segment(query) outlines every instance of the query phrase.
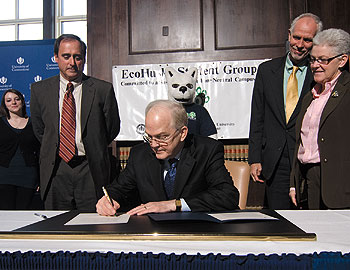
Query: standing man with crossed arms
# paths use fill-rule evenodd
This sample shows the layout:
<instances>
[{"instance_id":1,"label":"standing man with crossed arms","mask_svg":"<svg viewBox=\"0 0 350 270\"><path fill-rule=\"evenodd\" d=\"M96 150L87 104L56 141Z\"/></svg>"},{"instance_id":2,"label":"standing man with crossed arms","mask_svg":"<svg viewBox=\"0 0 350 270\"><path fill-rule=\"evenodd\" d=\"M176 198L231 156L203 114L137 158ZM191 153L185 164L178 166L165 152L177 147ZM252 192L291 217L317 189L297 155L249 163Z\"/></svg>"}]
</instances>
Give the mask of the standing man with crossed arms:
<instances>
[{"instance_id":1,"label":"standing man with crossed arms","mask_svg":"<svg viewBox=\"0 0 350 270\"><path fill-rule=\"evenodd\" d=\"M41 143L40 156L40 182L41 194L46 209L59 210L68 210L77 209L81 211L95 211L95 203L103 194L101 187L110 183L110 164L108 146L118 134L120 129L120 121L117 104L112 84L87 76L83 74L86 52L86 44L74 35L66 34L60 36L56 41L54 47L54 55L61 74L31 85L31 112L34 133Z\"/></svg>"},{"instance_id":2,"label":"standing man with crossed arms","mask_svg":"<svg viewBox=\"0 0 350 270\"><path fill-rule=\"evenodd\" d=\"M312 39L322 28L322 23L318 17L310 13L305 13L294 19L289 30L289 51L286 56L270 60L261 64L258 70L253 91L249 140L249 157L248 161L251 167L251 175L254 181L266 182L265 198L268 207L272 209L290 209L292 205L289 196L289 180L295 145L295 124L302 98L311 88L313 77L309 65L309 53L312 48Z\"/></svg>"}]
</instances>

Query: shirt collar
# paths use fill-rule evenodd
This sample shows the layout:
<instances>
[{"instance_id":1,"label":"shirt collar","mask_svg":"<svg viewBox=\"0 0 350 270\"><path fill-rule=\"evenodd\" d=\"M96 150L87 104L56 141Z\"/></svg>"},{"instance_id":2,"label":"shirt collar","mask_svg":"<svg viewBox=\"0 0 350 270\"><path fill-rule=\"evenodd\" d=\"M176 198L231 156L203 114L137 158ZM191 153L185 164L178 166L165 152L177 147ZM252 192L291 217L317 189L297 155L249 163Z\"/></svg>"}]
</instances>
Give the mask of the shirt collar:
<instances>
[{"instance_id":1,"label":"shirt collar","mask_svg":"<svg viewBox=\"0 0 350 270\"><path fill-rule=\"evenodd\" d=\"M169 157L168 159L162 160L161 161L163 164L165 170L168 170L170 168ZM178 160L179 162L181 154L182 150L182 148L179 152L174 158Z\"/></svg>"},{"instance_id":2,"label":"shirt collar","mask_svg":"<svg viewBox=\"0 0 350 270\"><path fill-rule=\"evenodd\" d=\"M331 81L325 83L325 88L323 92L322 89L322 85L320 84L316 84L314 88L312 90L313 97L314 99L327 94L334 89L335 85L337 82L341 73L339 75Z\"/></svg>"},{"instance_id":3,"label":"shirt collar","mask_svg":"<svg viewBox=\"0 0 350 270\"><path fill-rule=\"evenodd\" d=\"M286 61L285 68L287 72L291 73L292 69L293 71L293 66L298 66L298 67L302 73L305 69L307 69L308 65L307 66L308 61L303 61L299 64L298 65L294 65L290 59L290 53L288 53L286 59Z\"/></svg>"},{"instance_id":4,"label":"shirt collar","mask_svg":"<svg viewBox=\"0 0 350 270\"><path fill-rule=\"evenodd\" d=\"M179 151L179 154L178 152L174 158L178 160L179 160L181 155L182 149ZM169 161L169 159L166 160Z\"/></svg>"},{"instance_id":5,"label":"shirt collar","mask_svg":"<svg viewBox=\"0 0 350 270\"><path fill-rule=\"evenodd\" d=\"M75 80L70 82L74 85L74 89L79 85L82 83L82 77L80 77ZM63 85L66 92L67 83L68 85L69 81L67 80L60 74L60 81Z\"/></svg>"}]
</instances>

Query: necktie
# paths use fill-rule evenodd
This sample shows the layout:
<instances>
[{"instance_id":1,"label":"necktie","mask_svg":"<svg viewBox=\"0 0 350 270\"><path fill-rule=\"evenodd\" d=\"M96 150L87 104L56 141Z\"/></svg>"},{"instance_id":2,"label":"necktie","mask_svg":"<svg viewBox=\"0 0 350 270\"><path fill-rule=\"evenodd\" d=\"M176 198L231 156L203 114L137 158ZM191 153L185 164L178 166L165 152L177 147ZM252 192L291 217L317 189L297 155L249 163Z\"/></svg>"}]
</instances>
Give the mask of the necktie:
<instances>
[{"instance_id":1,"label":"necktie","mask_svg":"<svg viewBox=\"0 0 350 270\"><path fill-rule=\"evenodd\" d=\"M67 85L67 90L64 97L62 109L61 120L60 140L59 155L63 160L67 163L72 159L75 154L75 139L76 117L76 113L75 102L73 94L74 86L70 81Z\"/></svg>"},{"instance_id":2,"label":"necktie","mask_svg":"<svg viewBox=\"0 0 350 270\"><path fill-rule=\"evenodd\" d=\"M296 75L297 70L300 69L296 66L293 66L293 70L289 78L288 79L287 85L286 104L286 122L287 124L295 108L298 101L298 83Z\"/></svg>"},{"instance_id":3,"label":"necktie","mask_svg":"<svg viewBox=\"0 0 350 270\"><path fill-rule=\"evenodd\" d=\"M175 180L176 172L177 159L169 159L170 168L169 169L165 177L164 183L165 189L166 192L169 199L173 197L174 188L174 184Z\"/></svg>"}]
</instances>

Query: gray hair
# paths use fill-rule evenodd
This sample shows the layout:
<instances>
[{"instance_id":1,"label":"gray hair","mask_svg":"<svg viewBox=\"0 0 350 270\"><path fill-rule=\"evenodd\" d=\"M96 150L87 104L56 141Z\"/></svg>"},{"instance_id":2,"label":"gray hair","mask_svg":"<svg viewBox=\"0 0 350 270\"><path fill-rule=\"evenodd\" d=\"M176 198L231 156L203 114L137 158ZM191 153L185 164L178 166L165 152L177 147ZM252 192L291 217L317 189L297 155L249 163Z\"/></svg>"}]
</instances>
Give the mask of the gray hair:
<instances>
[{"instance_id":1,"label":"gray hair","mask_svg":"<svg viewBox=\"0 0 350 270\"><path fill-rule=\"evenodd\" d=\"M179 129L183 127L183 126L187 126L188 122L188 117L186 112L182 104L169 100L156 100L151 102L147 105L147 106L145 110L145 116L152 108L157 107L162 107L167 109L171 112L173 121L174 128Z\"/></svg>"},{"instance_id":2,"label":"gray hair","mask_svg":"<svg viewBox=\"0 0 350 270\"><path fill-rule=\"evenodd\" d=\"M323 28L323 24L319 17L318 16L311 13L303 13L297 17L292 21L290 29L289 29L291 33L293 33L295 26L295 25L297 22L299 20L303 18L308 17L314 19L314 20L317 25L317 32L315 33L321 32Z\"/></svg>"},{"instance_id":3,"label":"gray hair","mask_svg":"<svg viewBox=\"0 0 350 270\"><path fill-rule=\"evenodd\" d=\"M343 54L350 54L350 34L347 32L341 29L340 29L331 28L326 30L322 31L315 36L313 40L313 46L327 46L331 47L332 52L336 55Z\"/></svg>"}]
</instances>

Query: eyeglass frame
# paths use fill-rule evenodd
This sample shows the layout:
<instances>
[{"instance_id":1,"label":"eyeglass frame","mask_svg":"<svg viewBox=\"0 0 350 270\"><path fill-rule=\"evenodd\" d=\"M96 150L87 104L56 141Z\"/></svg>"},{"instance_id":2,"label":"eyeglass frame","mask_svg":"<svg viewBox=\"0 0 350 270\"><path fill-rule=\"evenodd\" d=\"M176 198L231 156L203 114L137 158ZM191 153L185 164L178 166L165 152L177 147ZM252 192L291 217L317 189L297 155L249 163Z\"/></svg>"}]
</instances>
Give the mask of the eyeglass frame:
<instances>
[{"instance_id":1,"label":"eyeglass frame","mask_svg":"<svg viewBox=\"0 0 350 270\"><path fill-rule=\"evenodd\" d=\"M150 144L152 144L153 141L160 145L164 145L165 146L169 144L169 140L173 138L174 138L175 134L179 131L180 131L180 129L176 129L173 134L165 136L161 136L165 139L153 138L150 136L145 132L143 136L144 141Z\"/></svg>"},{"instance_id":2,"label":"eyeglass frame","mask_svg":"<svg viewBox=\"0 0 350 270\"><path fill-rule=\"evenodd\" d=\"M333 60L336 58L341 56L345 54L344 53L340 53L342 54L336 55L336 56L325 59L322 59L316 58L310 55L310 61L309 59L310 64L314 64L315 62L319 62L317 63L324 65L327 65ZM325 61L325 63L320 62L321 61Z\"/></svg>"}]
</instances>

